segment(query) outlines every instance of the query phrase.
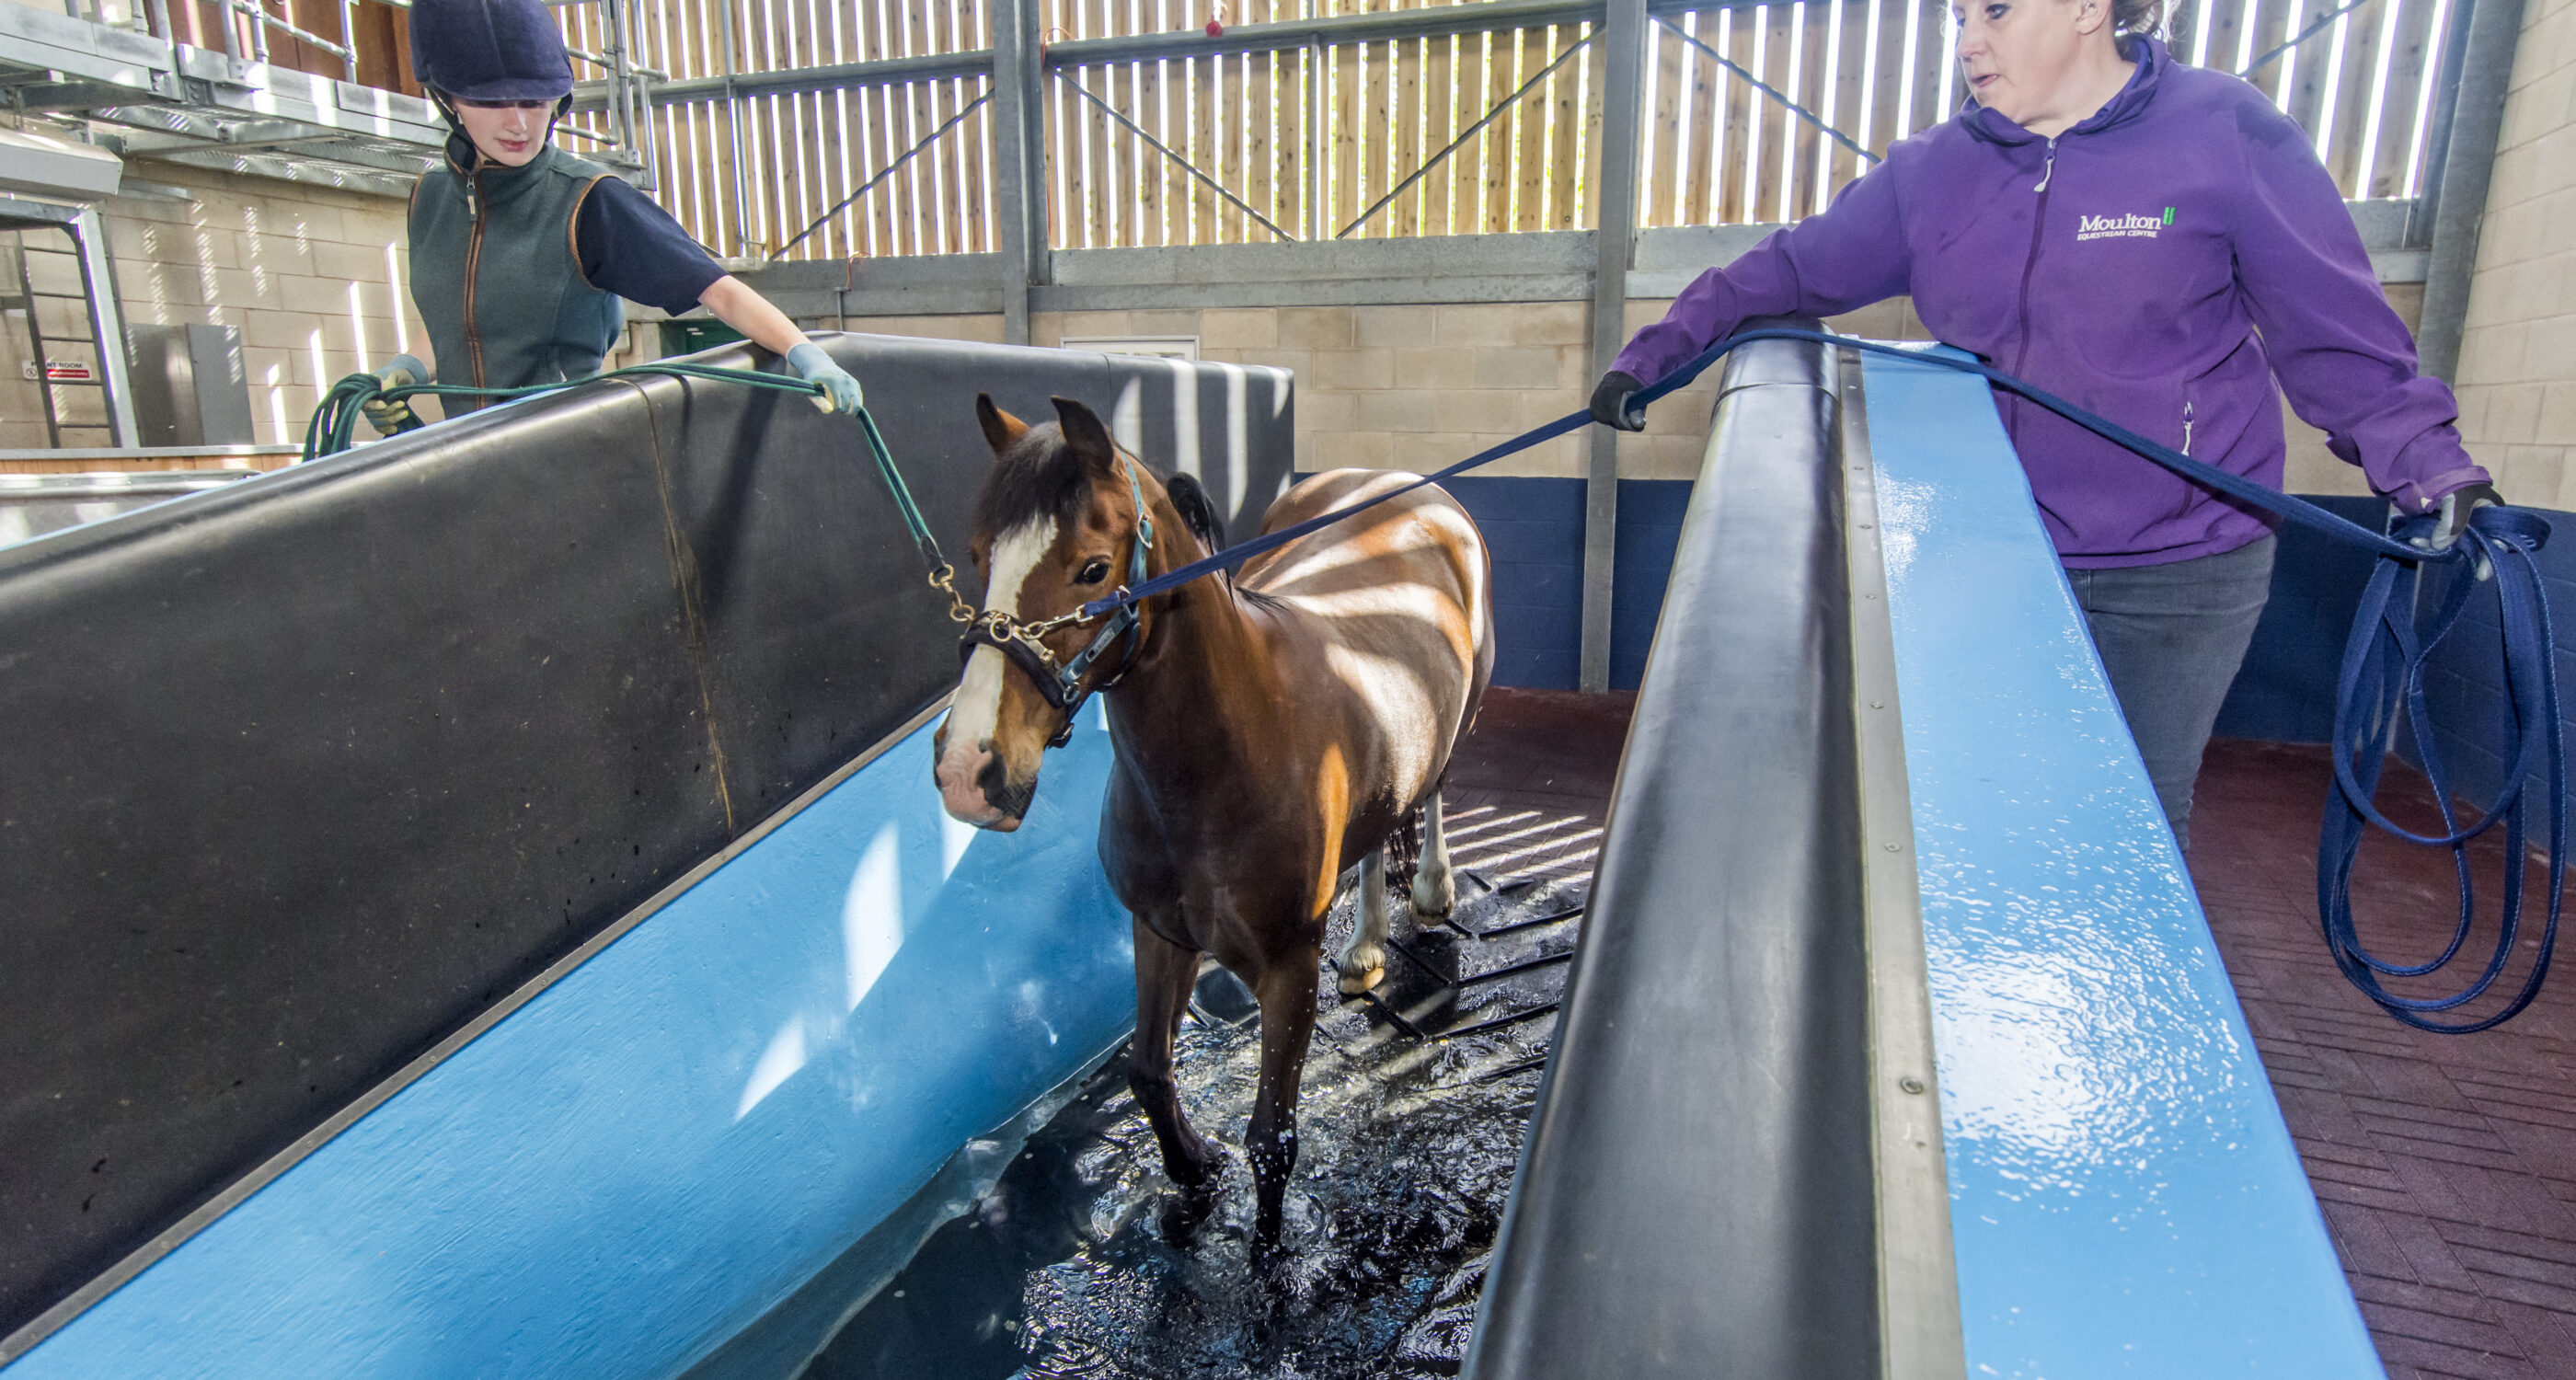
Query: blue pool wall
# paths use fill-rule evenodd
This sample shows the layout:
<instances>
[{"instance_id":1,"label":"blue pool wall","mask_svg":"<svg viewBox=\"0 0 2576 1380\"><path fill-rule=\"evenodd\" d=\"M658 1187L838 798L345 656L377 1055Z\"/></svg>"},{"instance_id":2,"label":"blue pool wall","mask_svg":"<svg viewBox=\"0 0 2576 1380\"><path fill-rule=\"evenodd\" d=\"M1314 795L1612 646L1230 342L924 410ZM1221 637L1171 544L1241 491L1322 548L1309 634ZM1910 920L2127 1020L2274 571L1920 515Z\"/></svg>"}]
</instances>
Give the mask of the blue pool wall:
<instances>
[{"instance_id":1,"label":"blue pool wall","mask_svg":"<svg viewBox=\"0 0 2576 1380\"><path fill-rule=\"evenodd\" d=\"M982 833L945 818L931 783L927 723L790 817L4 1369L7 1380L138 1376L673 1377L767 1318L913 1198L970 1138L990 1135L1105 1056L1133 1027L1132 934L1096 863L1097 818L1112 754L1096 700L1067 748L1050 753L1031 812L1015 834ZM803 1327L806 1355L829 1333ZM874 1279L844 1282L863 1298Z\"/></svg>"}]
</instances>

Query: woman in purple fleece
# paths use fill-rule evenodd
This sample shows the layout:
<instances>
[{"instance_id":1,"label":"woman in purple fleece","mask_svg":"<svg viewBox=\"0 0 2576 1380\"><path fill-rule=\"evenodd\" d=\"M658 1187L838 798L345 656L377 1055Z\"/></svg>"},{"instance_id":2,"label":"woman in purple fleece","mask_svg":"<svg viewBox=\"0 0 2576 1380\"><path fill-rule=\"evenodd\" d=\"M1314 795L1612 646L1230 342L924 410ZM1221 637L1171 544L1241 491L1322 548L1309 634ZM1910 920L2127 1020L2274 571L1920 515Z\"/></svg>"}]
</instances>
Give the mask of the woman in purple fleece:
<instances>
[{"instance_id":1,"label":"woman in purple fleece","mask_svg":"<svg viewBox=\"0 0 2576 1380\"><path fill-rule=\"evenodd\" d=\"M1905 293L1935 337L2194 457L2279 488L2286 456L2275 376L2297 410L2388 499L2410 513L2439 512L2444 543L2479 505L2501 502L2455 433L2456 401L2441 381L2420 376L2410 335L2384 298L2342 199L2302 130L2241 79L2176 63L2155 38L2159 0L1985 0L1953 15L1970 101L1956 118L1903 141L1820 213L1691 283L1662 321L1637 333L1596 388L1592 415L1619 429L1640 429L1630 396L1754 316L1835 314ZM2002 417L2175 834L2186 842L2192 787L2211 728L2268 595L2273 521L2015 397L1998 396Z\"/></svg>"}]
</instances>

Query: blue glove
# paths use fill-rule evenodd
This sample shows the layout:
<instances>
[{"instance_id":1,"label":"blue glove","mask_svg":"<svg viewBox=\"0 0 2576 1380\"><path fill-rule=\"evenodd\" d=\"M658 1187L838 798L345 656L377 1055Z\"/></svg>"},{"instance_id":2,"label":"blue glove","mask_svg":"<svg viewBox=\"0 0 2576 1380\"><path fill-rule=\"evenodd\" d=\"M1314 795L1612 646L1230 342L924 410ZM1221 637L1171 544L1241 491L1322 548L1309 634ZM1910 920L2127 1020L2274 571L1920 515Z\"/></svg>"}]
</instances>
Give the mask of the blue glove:
<instances>
[{"instance_id":1,"label":"blue glove","mask_svg":"<svg viewBox=\"0 0 2576 1380\"><path fill-rule=\"evenodd\" d=\"M382 400L372 399L362 404L362 410L373 429L381 436L391 436L424 425L405 400ZM400 354L374 373L380 386L387 388L430 382L429 369L412 355Z\"/></svg>"},{"instance_id":2,"label":"blue glove","mask_svg":"<svg viewBox=\"0 0 2576 1380\"><path fill-rule=\"evenodd\" d=\"M785 361L806 381L821 385L825 391L814 399L816 406L827 412L856 413L863 405L863 393L856 379L832 361L818 346L808 342L791 347Z\"/></svg>"}]
</instances>

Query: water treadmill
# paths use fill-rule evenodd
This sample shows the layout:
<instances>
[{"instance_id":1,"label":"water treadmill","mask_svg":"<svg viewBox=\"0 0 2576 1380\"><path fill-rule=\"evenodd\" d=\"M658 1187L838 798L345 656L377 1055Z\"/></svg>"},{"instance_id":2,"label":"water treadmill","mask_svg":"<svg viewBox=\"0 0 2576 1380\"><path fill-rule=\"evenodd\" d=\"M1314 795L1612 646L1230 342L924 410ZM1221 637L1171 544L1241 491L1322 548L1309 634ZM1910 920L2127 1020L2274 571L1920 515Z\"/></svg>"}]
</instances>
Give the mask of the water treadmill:
<instances>
[{"instance_id":1,"label":"water treadmill","mask_svg":"<svg viewBox=\"0 0 2576 1380\"><path fill-rule=\"evenodd\" d=\"M928 780L927 734L956 671L952 627L847 425L782 395L655 378L521 402L323 461L0 549L0 862L14 893L0 936L0 1367L9 1379L143 1375L792 1376L937 1225L968 1205L1133 1021L1128 931L1092 856L1109 743L1092 706L1019 833L987 836L944 820ZM1772 341L1732 356L1626 751L1583 937L1466 1365L1478 1377L2372 1376L2381 1373L2203 919L1981 383L1929 367ZM1143 455L1201 475L1245 536L1293 461L1289 378L1263 369L841 335L826 348L863 377L930 522L956 548L989 453L970 415L977 390L1027 416L1053 392L1090 400Z\"/></svg>"}]
</instances>

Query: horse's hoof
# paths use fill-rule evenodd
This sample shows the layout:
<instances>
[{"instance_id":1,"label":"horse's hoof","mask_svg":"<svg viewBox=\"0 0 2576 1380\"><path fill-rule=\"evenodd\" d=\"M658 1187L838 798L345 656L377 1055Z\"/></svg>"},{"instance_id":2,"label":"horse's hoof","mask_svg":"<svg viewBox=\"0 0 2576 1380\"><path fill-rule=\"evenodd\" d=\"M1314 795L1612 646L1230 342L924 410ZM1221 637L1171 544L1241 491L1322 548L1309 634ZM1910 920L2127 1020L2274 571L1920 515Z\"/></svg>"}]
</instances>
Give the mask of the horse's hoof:
<instances>
[{"instance_id":1,"label":"horse's hoof","mask_svg":"<svg viewBox=\"0 0 2576 1380\"><path fill-rule=\"evenodd\" d=\"M1411 908L1416 915L1437 921L1450 915L1455 906L1455 884L1444 880L1443 884L1436 886L1415 885L1410 896Z\"/></svg>"},{"instance_id":2,"label":"horse's hoof","mask_svg":"<svg viewBox=\"0 0 2576 1380\"><path fill-rule=\"evenodd\" d=\"M1342 973L1339 978L1339 989L1344 995L1357 996L1372 990L1383 981L1385 970L1382 964L1358 974Z\"/></svg>"}]
</instances>

